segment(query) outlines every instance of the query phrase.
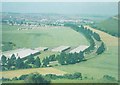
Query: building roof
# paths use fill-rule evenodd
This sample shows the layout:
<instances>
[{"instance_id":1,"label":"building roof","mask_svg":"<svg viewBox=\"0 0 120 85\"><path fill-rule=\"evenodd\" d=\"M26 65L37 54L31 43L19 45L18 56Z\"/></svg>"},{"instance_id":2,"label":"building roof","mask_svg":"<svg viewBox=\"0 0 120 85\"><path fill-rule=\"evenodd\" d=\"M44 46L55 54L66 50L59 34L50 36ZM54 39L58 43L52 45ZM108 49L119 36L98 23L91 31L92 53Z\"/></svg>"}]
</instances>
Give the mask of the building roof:
<instances>
[{"instance_id":1,"label":"building roof","mask_svg":"<svg viewBox=\"0 0 120 85\"><path fill-rule=\"evenodd\" d=\"M70 51L69 53L76 53L74 52L79 53L80 51L84 51L85 49L89 47L90 46L83 45L81 45L76 48Z\"/></svg>"},{"instance_id":2,"label":"building roof","mask_svg":"<svg viewBox=\"0 0 120 85\"><path fill-rule=\"evenodd\" d=\"M35 50L43 51L49 48L47 47L37 47L39 48L35 48Z\"/></svg>"},{"instance_id":3,"label":"building roof","mask_svg":"<svg viewBox=\"0 0 120 85\"><path fill-rule=\"evenodd\" d=\"M35 50L23 48L24 49L19 49L6 52L1 55L4 55L9 58L14 54L16 57L17 59L18 57L22 58L26 57L32 54L34 54L40 52L39 50Z\"/></svg>"},{"instance_id":4,"label":"building roof","mask_svg":"<svg viewBox=\"0 0 120 85\"><path fill-rule=\"evenodd\" d=\"M61 52L70 48L70 46L59 46L59 47L52 49L52 51L57 52Z\"/></svg>"}]
</instances>

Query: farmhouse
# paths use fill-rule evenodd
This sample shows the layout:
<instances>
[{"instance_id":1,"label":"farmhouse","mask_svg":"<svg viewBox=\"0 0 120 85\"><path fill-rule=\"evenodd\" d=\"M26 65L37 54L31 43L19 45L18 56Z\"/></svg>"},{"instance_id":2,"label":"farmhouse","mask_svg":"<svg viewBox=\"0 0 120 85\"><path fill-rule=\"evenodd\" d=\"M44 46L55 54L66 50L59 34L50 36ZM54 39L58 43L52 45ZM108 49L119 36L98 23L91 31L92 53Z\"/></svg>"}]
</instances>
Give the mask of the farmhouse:
<instances>
[{"instance_id":1,"label":"farmhouse","mask_svg":"<svg viewBox=\"0 0 120 85\"><path fill-rule=\"evenodd\" d=\"M44 51L48 50L48 47L37 47L39 48L35 48L35 50Z\"/></svg>"},{"instance_id":2,"label":"farmhouse","mask_svg":"<svg viewBox=\"0 0 120 85\"><path fill-rule=\"evenodd\" d=\"M80 45L80 46L70 51L69 53L76 53L74 52L79 53L80 51L84 51L85 49L89 47L89 46L84 45Z\"/></svg>"},{"instance_id":3,"label":"farmhouse","mask_svg":"<svg viewBox=\"0 0 120 85\"><path fill-rule=\"evenodd\" d=\"M51 50L54 52L62 52L67 50L70 49L70 46L60 46Z\"/></svg>"},{"instance_id":4,"label":"farmhouse","mask_svg":"<svg viewBox=\"0 0 120 85\"><path fill-rule=\"evenodd\" d=\"M38 50L36 50L23 48L21 49L19 49L11 51L6 52L1 55L5 55L8 59L9 58L14 54L16 57L17 59L18 57L22 58L26 57L32 54L35 55L41 54L40 53L40 51Z\"/></svg>"}]
</instances>

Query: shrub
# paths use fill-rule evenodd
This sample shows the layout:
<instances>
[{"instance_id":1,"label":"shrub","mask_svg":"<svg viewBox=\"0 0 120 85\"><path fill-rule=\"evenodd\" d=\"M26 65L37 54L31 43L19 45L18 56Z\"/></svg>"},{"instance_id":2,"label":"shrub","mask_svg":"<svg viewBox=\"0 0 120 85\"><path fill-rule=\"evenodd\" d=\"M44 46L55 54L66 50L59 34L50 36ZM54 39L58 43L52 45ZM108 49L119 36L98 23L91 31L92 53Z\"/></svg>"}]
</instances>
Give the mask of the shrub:
<instances>
[{"instance_id":1,"label":"shrub","mask_svg":"<svg viewBox=\"0 0 120 85\"><path fill-rule=\"evenodd\" d=\"M105 75L104 74L103 79L113 81L117 80L115 78L109 75Z\"/></svg>"}]
</instances>

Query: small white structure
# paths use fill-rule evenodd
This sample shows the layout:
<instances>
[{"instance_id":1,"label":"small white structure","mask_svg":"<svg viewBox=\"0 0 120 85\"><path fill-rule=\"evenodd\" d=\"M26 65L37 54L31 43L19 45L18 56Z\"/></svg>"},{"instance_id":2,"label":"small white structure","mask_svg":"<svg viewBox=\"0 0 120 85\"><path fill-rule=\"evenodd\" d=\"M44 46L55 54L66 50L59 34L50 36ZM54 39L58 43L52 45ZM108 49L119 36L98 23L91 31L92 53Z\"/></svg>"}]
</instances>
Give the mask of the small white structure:
<instances>
[{"instance_id":1,"label":"small white structure","mask_svg":"<svg viewBox=\"0 0 120 85\"><path fill-rule=\"evenodd\" d=\"M35 48L35 50L44 51L48 50L48 47L37 47L39 48Z\"/></svg>"},{"instance_id":2,"label":"small white structure","mask_svg":"<svg viewBox=\"0 0 120 85\"><path fill-rule=\"evenodd\" d=\"M67 50L70 49L70 46L60 46L51 50L54 52L62 52Z\"/></svg>"},{"instance_id":3,"label":"small white structure","mask_svg":"<svg viewBox=\"0 0 120 85\"><path fill-rule=\"evenodd\" d=\"M84 51L85 49L89 47L89 46L84 45L80 45L80 46L70 51L69 53L76 53L74 52L79 53L80 51Z\"/></svg>"},{"instance_id":4,"label":"small white structure","mask_svg":"<svg viewBox=\"0 0 120 85\"><path fill-rule=\"evenodd\" d=\"M2 53L2 55L4 55L8 58L9 58L14 54L16 57L17 59L18 57L22 58L26 57L32 54L35 55L40 54L40 51L39 50L35 50L23 48L24 49L19 49L6 52Z\"/></svg>"}]
</instances>

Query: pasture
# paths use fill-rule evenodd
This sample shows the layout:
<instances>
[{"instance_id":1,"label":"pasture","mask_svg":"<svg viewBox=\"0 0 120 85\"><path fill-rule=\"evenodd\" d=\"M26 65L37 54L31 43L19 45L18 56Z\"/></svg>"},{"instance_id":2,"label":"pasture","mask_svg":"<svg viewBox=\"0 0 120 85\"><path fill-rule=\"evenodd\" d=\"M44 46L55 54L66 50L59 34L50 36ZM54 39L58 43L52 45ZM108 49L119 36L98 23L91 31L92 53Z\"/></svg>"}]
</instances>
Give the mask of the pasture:
<instances>
[{"instance_id":1,"label":"pasture","mask_svg":"<svg viewBox=\"0 0 120 85\"><path fill-rule=\"evenodd\" d=\"M118 33L118 19L115 19L119 17L112 17L107 19L105 20L104 20L97 24L97 27L100 28L100 29L112 34L116 33L117 35Z\"/></svg>"},{"instance_id":2,"label":"pasture","mask_svg":"<svg viewBox=\"0 0 120 85\"><path fill-rule=\"evenodd\" d=\"M12 43L16 44L16 48L30 48L43 47L45 46L51 48L57 47L61 45L67 45L73 47L80 45L87 45L89 44L85 37L81 34L75 31L70 28L66 27L39 27L39 29L22 30L17 30L19 26L13 26L3 25L2 28L3 29L2 32L2 41L7 42L14 42Z\"/></svg>"}]
</instances>

